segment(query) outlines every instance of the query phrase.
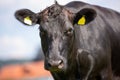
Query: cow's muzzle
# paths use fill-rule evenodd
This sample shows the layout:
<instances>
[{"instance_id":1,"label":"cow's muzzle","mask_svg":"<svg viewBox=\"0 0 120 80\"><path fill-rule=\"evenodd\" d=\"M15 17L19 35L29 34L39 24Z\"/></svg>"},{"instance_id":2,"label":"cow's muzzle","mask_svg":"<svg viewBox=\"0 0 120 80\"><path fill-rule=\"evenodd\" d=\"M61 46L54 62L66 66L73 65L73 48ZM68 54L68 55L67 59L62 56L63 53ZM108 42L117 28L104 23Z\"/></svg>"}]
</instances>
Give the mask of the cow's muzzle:
<instances>
[{"instance_id":1,"label":"cow's muzzle","mask_svg":"<svg viewBox=\"0 0 120 80\"><path fill-rule=\"evenodd\" d=\"M62 59L55 60L49 59L51 60L48 60L47 66L48 70L52 71L51 70L53 71L60 70L64 67L64 63Z\"/></svg>"}]
</instances>

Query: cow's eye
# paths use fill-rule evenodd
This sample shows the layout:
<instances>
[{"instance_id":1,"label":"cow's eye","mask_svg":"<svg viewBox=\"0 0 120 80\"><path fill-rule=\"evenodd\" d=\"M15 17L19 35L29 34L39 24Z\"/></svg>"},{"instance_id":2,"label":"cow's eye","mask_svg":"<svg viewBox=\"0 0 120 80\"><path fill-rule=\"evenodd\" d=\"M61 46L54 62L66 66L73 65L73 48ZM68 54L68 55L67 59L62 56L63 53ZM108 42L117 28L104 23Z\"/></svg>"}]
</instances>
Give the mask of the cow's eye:
<instances>
[{"instance_id":1,"label":"cow's eye","mask_svg":"<svg viewBox=\"0 0 120 80\"><path fill-rule=\"evenodd\" d=\"M72 33L73 35L73 29L71 28L67 30L64 32L65 35L70 36Z\"/></svg>"}]
</instances>

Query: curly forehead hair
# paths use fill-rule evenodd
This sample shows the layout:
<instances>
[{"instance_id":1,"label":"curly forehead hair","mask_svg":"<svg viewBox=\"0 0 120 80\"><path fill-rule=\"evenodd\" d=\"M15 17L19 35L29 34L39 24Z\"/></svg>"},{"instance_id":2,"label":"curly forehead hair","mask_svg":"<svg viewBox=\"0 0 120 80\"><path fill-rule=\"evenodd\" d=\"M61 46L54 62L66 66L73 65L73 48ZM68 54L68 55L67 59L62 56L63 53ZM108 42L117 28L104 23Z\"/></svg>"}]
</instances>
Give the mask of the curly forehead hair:
<instances>
[{"instance_id":1,"label":"curly forehead hair","mask_svg":"<svg viewBox=\"0 0 120 80\"><path fill-rule=\"evenodd\" d=\"M55 18L57 16L62 12L63 8L64 7L56 3L55 4L45 9L42 13L43 15L46 14L47 16Z\"/></svg>"}]
</instances>

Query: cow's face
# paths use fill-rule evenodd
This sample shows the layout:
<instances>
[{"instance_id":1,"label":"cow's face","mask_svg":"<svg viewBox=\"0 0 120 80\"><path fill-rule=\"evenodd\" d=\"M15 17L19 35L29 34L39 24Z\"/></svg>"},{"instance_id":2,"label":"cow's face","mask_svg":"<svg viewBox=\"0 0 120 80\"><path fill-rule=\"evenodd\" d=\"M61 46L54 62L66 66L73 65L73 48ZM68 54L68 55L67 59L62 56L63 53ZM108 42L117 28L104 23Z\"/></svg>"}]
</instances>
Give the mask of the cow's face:
<instances>
[{"instance_id":1,"label":"cow's face","mask_svg":"<svg viewBox=\"0 0 120 80\"><path fill-rule=\"evenodd\" d=\"M53 71L57 71L66 70L68 66L68 58L70 57L72 50L74 46L73 44L74 42L74 26L75 24L80 25L84 25L91 21L92 21L95 16L95 15L92 14L95 12L91 9L84 9L81 11L77 13L72 13L68 10L62 6L58 5L59 4L55 4L41 12L36 14L31 11L27 9L24 9L17 11L15 15L18 20L27 25L39 24L41 26L39 27L41 40L42 48L44 53L45 59L45 68L48 70ZM73 54L74 56L74 53Z\"/></svg>"},{"instance_id":2,"label":"cow's face","mask_svg":"<svg viewBox=\"0 0 120 80\"><path fill-rule=\"evenodd\" d=\"M48 8L44 11L41 14L40 12L40 16L41 20L39 24L40 24L40 34L42 46L45 57L45 65L46 69L53 70L59 70L57 69L61 70L66 69L67 65L67 62L68 54L71 52L73 43L73 29L74 31L73 25L70 19L72 15L73 14L71 14L66 10L62 7L58 5L54 5Z\"/></svg>"}]
</instances>

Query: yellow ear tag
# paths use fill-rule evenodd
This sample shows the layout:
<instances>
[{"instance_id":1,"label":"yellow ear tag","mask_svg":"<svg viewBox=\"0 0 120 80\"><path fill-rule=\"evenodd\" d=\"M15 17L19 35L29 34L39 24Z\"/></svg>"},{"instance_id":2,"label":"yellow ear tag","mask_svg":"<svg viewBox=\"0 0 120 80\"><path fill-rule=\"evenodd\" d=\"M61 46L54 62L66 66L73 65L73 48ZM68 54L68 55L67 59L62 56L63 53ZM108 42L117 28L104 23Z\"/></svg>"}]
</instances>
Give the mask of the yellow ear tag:
<instances>
[{"instance_id":1,"label":"yellow ear tag","mask_svg":"<svg viewBox=\"0 0 120 80\"><path fill-rule=\"evenodd\" d=\"M27 25L32 25L32 21L29 16L28 16L24 18L24 23L29 24Z\"/></svg>"},{"instance_id":2,"label":"yellow ear tag","mask_svg":"<svg viewBox=\"0 0 120 80\"><path fill-rule=\"evenodd\" d=\"M85 16L84 14L78 21L78 25L85 25L86 21Z\"/></svg>"}]
</instances>

